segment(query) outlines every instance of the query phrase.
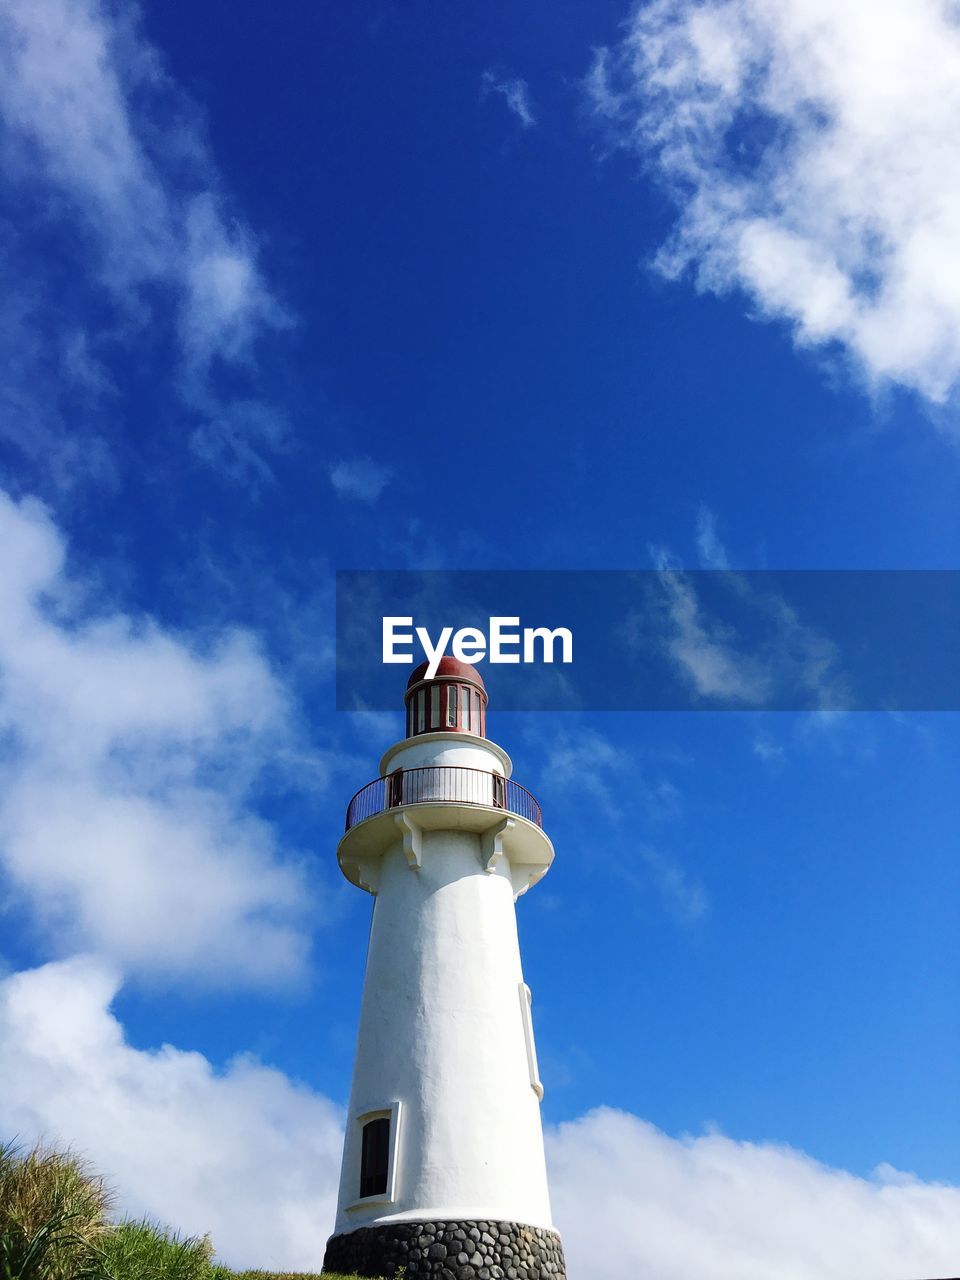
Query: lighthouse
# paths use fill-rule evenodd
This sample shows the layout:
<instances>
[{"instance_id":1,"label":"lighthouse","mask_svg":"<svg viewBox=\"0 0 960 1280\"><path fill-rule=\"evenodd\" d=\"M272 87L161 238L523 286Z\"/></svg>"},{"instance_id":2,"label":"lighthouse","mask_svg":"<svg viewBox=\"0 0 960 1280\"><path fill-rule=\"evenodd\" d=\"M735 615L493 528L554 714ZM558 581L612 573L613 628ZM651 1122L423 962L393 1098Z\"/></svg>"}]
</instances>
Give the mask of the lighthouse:
<instances>
[{"instance_id":1,"label":"lighthouse","mask_svg":"<svg viewBox=\"0 0 960 1280\"><path fill-rule=\"evenodd\" d=\"M374 898L353 1078L347 1117L335 1231L327 1243L324 1270L371 1276L435 1276L456 1280L485 1280L489 1277L565 1280L562 1244L552 1225L540 1112L542 1093L533 1029L531 995L522 973L514 902L548 871L554 855L535 797L511 778L512 763L504 750L486 738L487 691L475 667L445 656L430 679L425 664L413 671L405 694L406 736L384 753L378 777L356 793L349 805L337 859L345 877Z\"/></svg>"}]
</instances>

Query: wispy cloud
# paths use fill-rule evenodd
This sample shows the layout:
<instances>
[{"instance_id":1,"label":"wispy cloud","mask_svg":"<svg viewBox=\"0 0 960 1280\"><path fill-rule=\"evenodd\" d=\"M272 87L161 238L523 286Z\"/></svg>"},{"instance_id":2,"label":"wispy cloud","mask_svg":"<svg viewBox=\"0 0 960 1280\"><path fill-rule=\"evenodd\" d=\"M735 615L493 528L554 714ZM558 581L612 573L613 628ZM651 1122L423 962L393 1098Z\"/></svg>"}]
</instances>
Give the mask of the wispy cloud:
<instances>
[{"instance_id":1,"label":"wispy cloud","mask_svg":"<svg viewBox=\"0 0 960 1280\"><path fill-rule=\"evenodd\" d=\"M357 739L366 748L378 749L382 752L386 747L399 739L403 734L404 729L401 714L396 712L363 710L342 713Z\"/></svg>"},{"instance_id":2,"label":"wispy cloud","mask_svg":"<svg viewBox=\"0 0 960 1280\"><path fill-rule=\"evenodd\" d=\"M330 480L337 494L344 498L356 500L369 504L375 503L391 479L391 470L364 455L347 459L340 459L332 464L329 471Z\"/></svg>"},{"instance_id":3,"label":"wispy cloud","mask_svg":"<svg viewBox=\"0 0 960 1280\"><path fill-rule=\"evenodd\" d=\"M935 0L887 0L880 15L873 0L785 0L777 5L758 0L658 0L634 8L622 43L598 52L586 84L592 108L614 142L637 152L671 193L679 214L673 234L655 261L669 278L692 269L698 288L720 294L743 291L761 316L788 321L800 346L841 345L872 384L895 383L914 388L935 403L949 398L960 380L960 136L955 125L960 109L960 32L953 7Z\"/></svg>"},{"instance_id":4,"label":"wispy cloud","mask_svg":"<svg viewBox=\"0 0 960 1280\"><path fill-rule=\"evenodd\" d=\"M662 644L680 674L701 698L755 708L775 703L778 696L809 698L820 710L842 709L848 699L836 644L803 622L797 611L775 590L765 591L754 586L744 574L726 570L720 579L743 617L758 623L760 630L748 645L733 626L701 599L695 576L683 571L667 547L651 547L650 552L658 574L659 605L664 622ZM707 547L713 556L726 555L713 536ZM638 643L650 643L645 631Z\"/></svg>"},{"instance_id":5,"label":"wispy cloud","mask_svg":"<svg viewBox=\"0 0 960 1280\"><path fill-rule=\"evenodd\" d=\"M204 422L192 432L190 443L195 455L230 478L255 490L260 483L272 480L271 458L275 454L285 451L289 443L289 424L285 414L274 405L260 400L222 400L216 395L204 391L196 396L196 404L203 407Z\"/></svg>"},{"instance_id":6,"label":"wispy cloud","mask_svg":"<svg viewBox=\"0 0 960 1280\"><path fill-rule=\"evenodd\" d=\"M281 847L272 827L258 817L253 799L258 776L267 766L302 772L310 763L290 701L249 634L236 630L202 638L173 633L149 618L105 609L83 582L65 572L66 545L43 508L29 501L18 504L0 493L0 541L4 548L4 572L0 581L0 720L5 741L0 767L0 865L12 890L54 951L89 947L130 971L218 983L270 983L300 976L307 949L305 877L294 855ZM323 781L323 769L309 768L311 786Z\"/></svg>"},{"instance_id":7,"label":"wispy cloud","mask_svg":"<svg viewBox=\"0 0 960 1280\"><path fill-rule=\"evenodd\" d=\"M683 811L683 798L680 789L665 776L650 776L631 750L617 745L598 731L583 728L572 732L554 730L545 738L535 730L529 735L542 759L540 791L545 795L581 801L586 796L598 802L600 814L615 828L614 840L633 852L617 865L616 875L641 897L648 898L653 890L668 914L683 922L694 922L706 914L709 904L708 893L699 879L689 873L676 857L626 834L628 822L633 829L639 819L650 825L676 821Z\"/></svg>"},{"instance_id":8,"label":"wispy cloud","mask_svg":"<svg viewBox=\"0 0 960 1280\"><path fill-rule=\"evenodd\" d=\"M147 341L154 326L168 327L179 351L178 394L199 424L192 430L201 453L211 456L205 437L212 430L223 451L229 438L217 420L232 416L234 439L243 450L268 450L274 442L261 432L266 408L257 416L234 411L232 399L218 391L217 366L232 367L235 376L251 374L258 339L290 321L262 274L256 237L231 207L205 139L197 111L169 77L158 54L138 31L136 9L118 11L92 0L6 0L0 8L0 112L5 130L0 162L5 179L21 196L20 205L46 226L65 228L84 247L71 258L84 268L87 286L115 309L106 329L113 344L134 336ZM41 271L29 284L47 292L47 315L35 319L47 329L61 306L54 279ZM73 374L88 380L95 336L83 331L85 316L76 317L88 358ZM57 372L70 376L66 361Z\"/></svg>"},{"instance_id":9,"label":"wispy cloud","mask_svg":"<svg viewBox=\"0 0 960 1280\"><path fill-rule=\"evenodd\" d=\"M666 548L656 547L651 550L655 566L660 572L659 582L668 626L664 644L677 667L699 695L707 699L732 700L751 707L763 704L773 691L772 675L756 655L738 647L736 634L728 625L710 616L701 604L691 579L678 566Z\"/></svg>"},{"instance_id":10,"label":"wispy cloud","mask_svg":"<svg viewBox=\"0 0 960 1280\"><path fill-rule=\"evenodd\" d=\"M652 816L664 820L675 818L679 815L682 809L682 794L679 788L668 779L660 777L650 784L647 793L647 807Z\"/></svg>"},{"instance_id":11,"label":"wispy cloud","mask_svg":"<svg viewBox=\"0 0 960 1280\"><path fill-rule=\"evenodd\" d=\"M726 549L719 537L715 512L702 503L698 511L696 540L701 566L708 569L725 570L730 568Z\"/></svg>"},{"instance_id":12,"label":"wispy cloud","mask_svg":"<svg viewBox=\"0 0 960 1280\"><path fill-rule=\"evenodd\" d=\"M706 915L709 908L709 898L705 887L700 880L686 871L674 857L648 845L642 845L639 850L640 857L646 866L656 889L670 914L684 923L692 923L700 920Z\"/></svg>"},{"instance_id":13,"label":"wispy cloud","mask_svg":"<svg viewBox=\"0 0 960 1280\"><path fill-rule=\"evenodd\" d=\"M585 729L577 733L556 732L550 735L549 742L542 745L546 753L543 759L542 772L549 785L566 793L590 796L600 802L607 814L620 814L625 781L630 780L629 794L632 799L640 789L639 772L630 752L615 745L603 735L593 730Z\"/></svg>"},{"instance_id":14,"label":"wispy cloud","mask_svg":"<svg viewBox=\"0 0 960 1280\"><path fill-rule=\"evenodd\" d=\"M587 795L600 802L604 814L615 820L638 808L649 818L659 822L669 821L679 816L684 805L681 789L668 778L644 766L633 751L615 743L607 736L593 729L582 727L571 731L555 728L545 734L534 728L528 729L527 736L541 762L542 788L563 797Z\"/></svg>"},{"instance_id":15,"label":"wispy cloud","mask_svg":"<svg viewBox=\"0 0 960 1280\"><path fill-rule=\"evenodd\" d=\"M767 733L760 733L754 737L752 745L753 754L774 770L782 767L786 759L786 751L783 745L776 740L773 736Z\"/></svg>"},{"instance_id":16,"label":"wispy cloud","mask_svg":"<svg viewBox=\"0 0 960 1280\"><path fill-rule=\"evenodd\" d=\"M526 129L537 125L527 82L521 78L509 75L495 68L489 68L483 72L481 79L481 97L485 99L493 93L502 96L508 108L520 121Z\"/></svg>"}]
</instances>

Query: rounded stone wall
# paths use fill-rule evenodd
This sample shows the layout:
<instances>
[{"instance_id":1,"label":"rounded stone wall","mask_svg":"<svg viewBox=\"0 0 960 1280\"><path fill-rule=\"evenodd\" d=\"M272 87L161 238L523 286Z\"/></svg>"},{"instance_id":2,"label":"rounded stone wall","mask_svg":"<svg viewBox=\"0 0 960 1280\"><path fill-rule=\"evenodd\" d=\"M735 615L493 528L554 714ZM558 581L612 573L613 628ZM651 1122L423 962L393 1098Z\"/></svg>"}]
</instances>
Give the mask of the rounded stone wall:
<instances>
[{"instance_id":1,"label":"rounded stone wall","mask_svg":"<svg viewBox=\"0 0 960 1280\"><path fill-rule=\"evenodd\" d=\"M384 1226L361 1228L328 1239L323 1270L364 1276L393 1278L399 1273L408 1277L435 1277L450 1280L565 1280L565 1268L561 1240L557 1233L514 1222L473 1220L465 1221L398 1222Z\"/></svg>"}]
</instances>

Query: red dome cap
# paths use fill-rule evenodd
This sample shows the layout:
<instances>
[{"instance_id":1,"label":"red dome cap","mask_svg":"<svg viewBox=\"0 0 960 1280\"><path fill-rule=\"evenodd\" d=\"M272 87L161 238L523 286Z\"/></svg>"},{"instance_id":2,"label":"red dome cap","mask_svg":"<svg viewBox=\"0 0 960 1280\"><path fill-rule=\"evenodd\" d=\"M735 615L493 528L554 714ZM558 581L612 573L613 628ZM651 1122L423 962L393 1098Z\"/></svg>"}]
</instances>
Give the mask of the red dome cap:
<instances>
[{"instance_id":1,"label":"red dome cap","mask_svg":"<svg viewBox=\"0 0 960 1280\"><path fill-rule=\"evenodd\" d=\"M475 666L459 660L451 656L443 656L439 662L435 674L431 679L447 678L471 683L485 691L484 681ZM428 662L424 661L412 672L407 685L408 690L423 680L427 679Z\"/></svg>"},{"instance_id":2,"label":"red dome cap","mask_svg":"<svg viewBox=\"0 0 960 1280\"><path fill-rule=\"evenodd\" d=\"M463 733L484 738L487 695L482 677L473 665L445 655L438 662L436 671L432 677L427 676L428 662L421 663L411 674L404 698L407 710L407 737L427 733Z\"/></svg>"}]
</instances>

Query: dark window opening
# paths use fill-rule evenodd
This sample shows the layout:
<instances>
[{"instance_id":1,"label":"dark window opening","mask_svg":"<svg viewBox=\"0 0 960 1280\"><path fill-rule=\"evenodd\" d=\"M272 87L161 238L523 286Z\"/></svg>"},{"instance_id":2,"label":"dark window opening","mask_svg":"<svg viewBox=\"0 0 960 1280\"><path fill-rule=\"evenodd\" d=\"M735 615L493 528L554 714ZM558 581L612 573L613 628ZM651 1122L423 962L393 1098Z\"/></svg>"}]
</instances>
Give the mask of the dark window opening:
<instances>
[{"instance_id":1,"label":"dark window opening","mask_svg":"<svg viewBox=\"0 0 960 1280\"><path fill-rule=\"evenodd\" d=\"M382 1117L370 1121L363 1125L362 1136L360 1190L361 1197L385 1194L387 1189L390 1127L389 1117Z\"/></svg>"},{"instance_id":2,"label":"dark window opening","mask_svg":"<svg viewBox=\"0 0 960 1280\"><path fill-rule=\"evenodd\" d=\"M388 788L388 807L393 808L403 804L403 771L401 767L388 776L387 782Z\"/></svg>"}]
</instances>

